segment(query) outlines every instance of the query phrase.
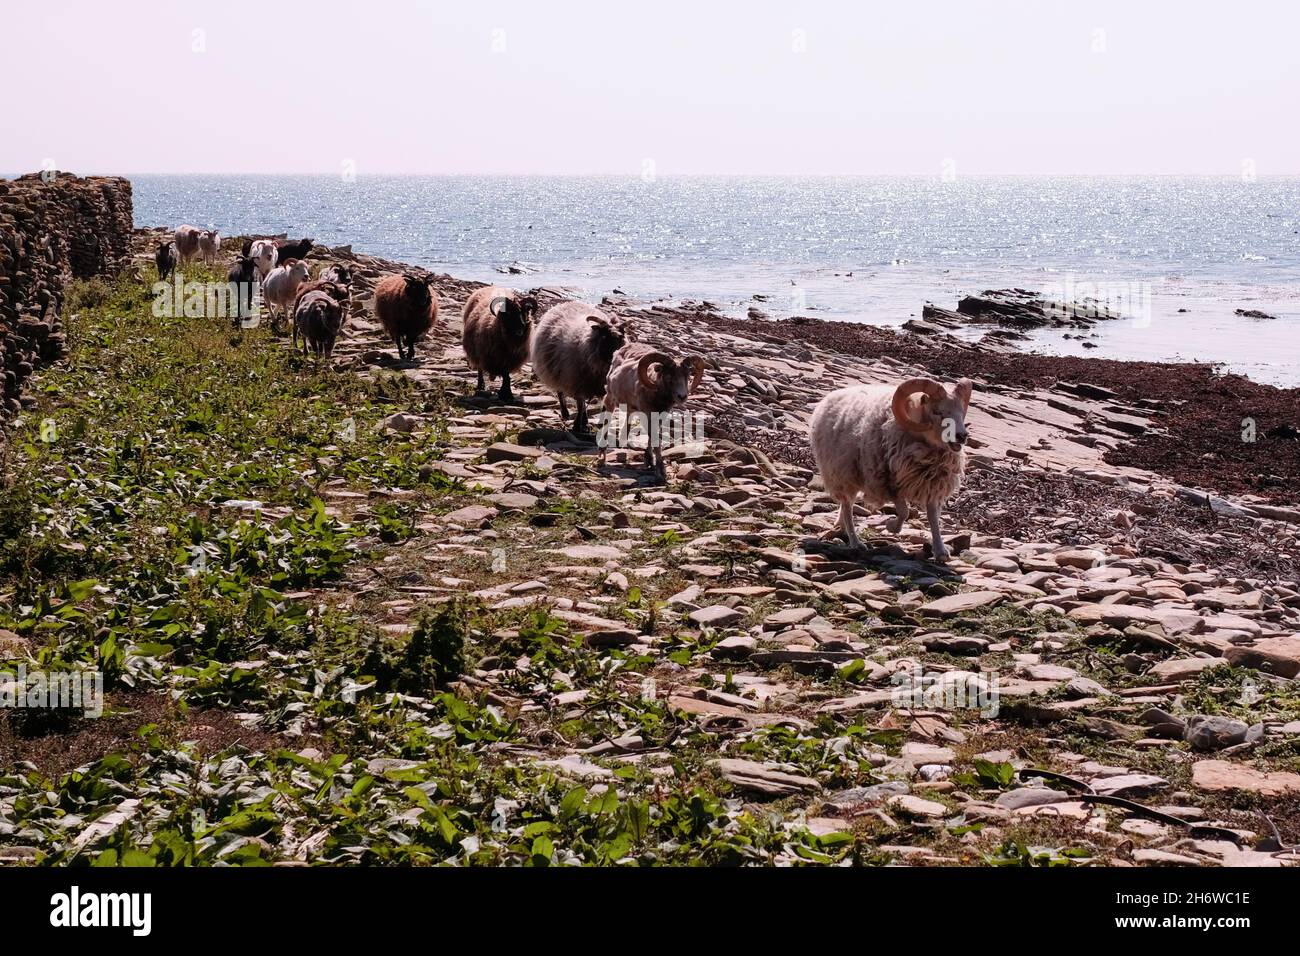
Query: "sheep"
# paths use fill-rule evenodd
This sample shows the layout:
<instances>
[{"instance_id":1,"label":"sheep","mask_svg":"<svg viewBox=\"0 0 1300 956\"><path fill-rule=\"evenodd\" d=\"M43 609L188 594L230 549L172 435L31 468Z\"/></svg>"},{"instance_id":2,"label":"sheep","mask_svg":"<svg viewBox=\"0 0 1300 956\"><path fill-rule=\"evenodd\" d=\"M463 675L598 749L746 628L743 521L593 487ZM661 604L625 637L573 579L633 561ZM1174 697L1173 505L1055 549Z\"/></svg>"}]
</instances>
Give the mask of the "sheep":
<instances>
[{"instance_id":1,"label":"sheep","mask_svg":"<svg viewBox=\"0 0 1300 956\"><path fill-rule=\"evenodd\" d=\"M573 397L577 406L574 433L588 434L587 399L604 396L612 356L625 344L627 328L622 321L582 302L568 301L555 305L543 315L534 328L530 352L530 359L536 379L557 393L562 421L568 422L568 411L565 401L566 394Z\"/></svg>"},{"instance_id":2,"label":"sheep","mask_svg":"<svg viewBox=\"0 0 1300 956\"><path fill-rule=\"evenodd\" d=\"M843 535L853 549L862 547L853 524L853 504L860 492L866 505L876 509L892 499L896 515L887 526L896 534L910 515L910 501L924 504L927 510L935 561L946 561L950 555L941 537L940 520L942 506L959 487L964 471L964 447L969 435L965 421L972 391L972 381L963 378L950 390L928 378L910 378L896 387L855 385L830 393L815 407L810 426L811 447L827 492L840 506L838 526L824 537L831 538Z\"/></svg>"},{"instance_id":3,"label":"sheep","mask_svg":"<svg viewBox=\"0 0 1300 956\"><path fill-rule=\"evenodd\" d=\"M387 276L375 285L375 308L378 321L397 347L399 359L414 360L416 342L424 337L437 320L439 305L437 295L429 288L434 279L432 275L418 276L407 273Z\"/></svg>"},{"instance_id":4,"label":"sheep","mask_svg":"<svg viewBox=\"0 0 1300 956\"><path fill-rule=\"evenodd\" d=\"M298 286L310 278L310 273L307 264L294 258L283 262L269 273L263 283L263 301L271 315L273 331L276 327L275 312L277 306L289 318L291 309L294 305Z\"/></svg>"},{"instance_id":5,"label":"sheep","mask_svg":"<svg viewBox=\"0 0 1300 956\"><path fill-rule=\"evenodd\" d=\"M215 263L216 255L220 248L221 242L218 230L211 229L200 232L198 239L198 247L205 264L210 267Z\"/></svg>"},{"instance_id":6,"label":"sheep","mask_svg":"<svg viewBox=\"0 0 1300 956\"><path fill-rule=\"evenodd\" d=\"M631 341L615 353L610 363L610 372L604 381L604 407L607 429L610 425L616 408L623 407L624 414L657 415L661 418L646 434L645 468L653 468L662 480L666 475L663 462L663 441L655 441L656 434L662 434L664 414L685 402L705 375L705 361L698 355L689 355L679 361L651 346ZM611 441L601 441L601 465Z\"/></svg>"},{"instance_id":7,"label":"sheep","mask_svg":"<svg viewBox=\"0 0 1300 956\"><path fill-rule=\"evenodd\" d=\"M154 256L158 275L160 281L166 281L176 266L176 250L174 244L169 241L160 241Z\"/></svg>"},{"instance_id":8,"label":"sheep","mask_svg":"<svg viewBox=\"0 0 1300 956\"><path fill-rule=\"evenodd\" d=\"M236 303L235 324L239 325L239 320L251 315L253 290L255 271L255 260L241 254L230 267L227 274L227 278Z\"/></svg>"},{"instance_id":9,"label":"sheep","mask_svg":"<svg viewBox=\"0 0 1300 956\"><path fill-rule=\"evenodd\" d=\"M174 239L181 266L188 264L199 252L201 231L192 225L181 225L175 230Z\"/></svg>"},{"instance_id":10,"label":"sheep","mask_svg":"<svg viewBox=\"0 0 1300 956\"><path fill-rule=\"evenodd\" d=\"M347 322L347 308L351 295L350 285L336 281L341 267L329 267L323 271L319 277L299 284L295 291L292 312L296 314L298 306L304 297L313 291L324 291L337 301L343 308L343 323ZM297 327L295 323L294 328L294 345L297 346ZM341 270L346 275L347 269Z\"/></svg>"},{"instance_id":11,"label":"sheep","mask_svg":"<svg viewBox=\"0 0 1300 956\"><path fill-rule=\"evenodd\" d=\"M665 414L685 402L690 394L698 388L705 370L703 357L696 355L686 356L679 360L646 344L628 343L614 354L607 377L604 405L607 425L613 412L621 405L626 413L655 414L661 416L661 421L649 430L644 457L645 467L654 469L661 479L667 477L662 454L662 441L654 440ZM602 440L600 458L604 465L609 442Z\"/></svg>"},{"instance_id":12,"label":"sheep","mask_svg":"<svg viewBox=\"0 0 1300 956\"><path fill-rule=\"evenodd\" d=\"M264 280L267 275L280 262L275 242L267 239L245 240L242 255L253 260L256 265L260 279Z\"/></svg>"},{"instance_id":13,"label":"sheep","mask_svg":"<svg viewBox=\"0 0 1300 956\"><path fill-rule=\"evenodd\" d=\"M275 240L275 245L279 262L284 262L287 258L304 259L313 247L313 240L308 238L297 240Z\"/></svg>"},{"instance_id":14,"label":"sheep","mask_svg":"<svg viewBox=\"0 0 1300 956\"><path fill-rule=\"evenodd\" d=\"M502 378L499 399L508 402L513 401L510 376L527 361L529 352L529 332L538 308L537 299L532 296L521 296L505 287L489 286L478 289L468 297L463 308L462 345L470 368L478 372L477 390L485 391L485 379Z\"/></svg>"},{"instance_id":15,"label":"sheep","mask_svg":"<svg viewBox=\"0 0 1300 956\"><path fill-rule=\"evenodd\" d=\"M295 350L299 333L302 333L304 354L309 347L318 359L331 359L334 344L345 319L344 303L348 294L345 288L336 284L329 283L307 292L298 299L294 310L293 321Z\"/></svg>"},{"instance_id":16,"label":"sheep","mask_svg":"<svg viewBox=\"0 0 1300 956\"><path fill-rule=\"evenodd\" d=\"M321 273L319 278L323 281L332 282L345 287L350 294L353 281L352 273L345 265L335 264L326 267Z\"/></svg>"}]
</instances>

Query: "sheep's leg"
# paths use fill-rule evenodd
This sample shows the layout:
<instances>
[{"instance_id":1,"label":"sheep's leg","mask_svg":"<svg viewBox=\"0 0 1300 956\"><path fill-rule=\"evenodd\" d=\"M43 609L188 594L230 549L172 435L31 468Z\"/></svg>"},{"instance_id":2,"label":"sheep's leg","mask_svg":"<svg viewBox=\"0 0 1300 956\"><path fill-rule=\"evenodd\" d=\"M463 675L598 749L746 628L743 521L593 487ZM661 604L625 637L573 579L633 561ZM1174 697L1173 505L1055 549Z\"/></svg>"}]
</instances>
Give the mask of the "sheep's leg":
<instances>
[{"instance_id":1,"label":"sheep's leg","mask_svg":"<svg viewBox=\"0 0 1300 956\"><path fill-rule=\"evenodd\" d=\"M478 373L476 390L481 393L486 391L486 383L484 373L480 370Z\"/></svg>"},{"instance_id":2,"label":"sheep's leg","mask_svg":"<svg viewBox=\"0 0 1300 956\"><path fill-rule=\"evenodd\" d=\"M832 540L842 536L850 548L860 549L862 545L854 526L853 508L856 495L841 500L837 526L821 536L823 540Z\"/></svg>"},{"instance_id":3,"label":"sheep's leg","mask_svg":"<svg viewBox=\"0 0 1300 956\"><path fill-rule=\"evenodd\" d=\"M512 391L510 377L510 373L506 372L503 376L502 385L499 394L499 398L505 402L514 402L514 397Z\"/></svg>"},{"instance_id":4,"label":"sheep's leg","mask_svg":"<svg viewBox=\"0 0 1300 956\"><path fill-rule=\"evenodd\" d=\"M887 524L888 530L892 533L897 534L902 528L910 515L910 506L906 499L900 496L894 500L895 516Z\"/></svg>"},{"instance_id":5,"label":"sheep's leg","mask_svg":"<svg viewBox=\"0 0 1300 956\"><path fill-rule=\"evenodd\" d=\"M562 393L557 393L561 417L563 422L568 422L569 418L569 414L565 399L565 395Z\"/></svg>"},{"instance_id":6,"label":"sheep's leg","mask_svg":"<svg viewBox=\"0 0 1300 956\"><path fill-rule=\"evenodd\" d=\"M863 547L855 529L853 510L855 501L851 498L846 501L842 502L840 515L845 534L846 541L850 548L859 550Z\"/></svg>"},{"instance_id":7,"label":"sheep's leg","mask_svg":"<svg viewBox=\"0 0 1300 956\"><path fill-rule=\"evenodd\" d=\"M655 468L660 480L666 482L666 469L661 448L656 446L654 450Z\"/></svg>"},{"instance_id":8,"label":"sheep's leg","mask_svg":"<svg viewBox=\"0 0 1300 956\"><path fill-rule=\"evenodd\" d=\"M942 539L940 520L942 504L938 502L930 502L927 506L927 510L932 539L932 547L934 559L940 562L946 562L950 556L949 552Z\"/></svg>"},{"instance_id":9,"label":"sheep's leg","mask_svg":"<svg viewBox=\"0 0 1300 956\"><path fill-rule=\"evenodd\" d=\"M589 431L586 399L575 396L575 404L577 407L575 418L575 425L573 431L577 434L586 435Z\"/></svg>"}]
</instances>

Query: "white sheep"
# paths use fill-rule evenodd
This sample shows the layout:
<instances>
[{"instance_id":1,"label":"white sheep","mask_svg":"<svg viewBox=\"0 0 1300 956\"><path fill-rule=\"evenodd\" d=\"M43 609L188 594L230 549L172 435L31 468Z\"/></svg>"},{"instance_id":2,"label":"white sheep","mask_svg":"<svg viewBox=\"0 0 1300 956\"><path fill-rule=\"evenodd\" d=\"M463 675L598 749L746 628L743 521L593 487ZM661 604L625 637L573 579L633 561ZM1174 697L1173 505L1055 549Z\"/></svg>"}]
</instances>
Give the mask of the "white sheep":
<instances>
[{"instance_id":1,"label":"white sheep","mask_svg":"<svg viewBox=\"0 0 1300 956\"><path fill-rule=\"evenodd\" d=\"M272 271L278 263L278 256L275 241L267 239L259 239L251 242L245 255L252 259L262 280Z\"/></svg>"},{"instance_id":2,"label":"white sheep","mask_svg":"<svg viewBox=\"0 0 1300 956\"><path fill-rule=\"evenodd\" d=\"M271 316L273 331L276 327L275 312L277 306L285 315L291 322L291 312L295 303L298 286L310 278L310 271L308 265L300 260L290 259L273 269L264 280L262 288L263 302Z\"/></svg>"},{"instance_id":3,"label":"white sheep","mask_svg":"<svg viewBox=\"0 0 1300 956\"><path fill-rule=\"evenodd\" d=\"M851 547L862 547L853 524L853 505L860 493L866 505L875 509L892 500L896 514L887 527L896 534L910 515L910 501L926 506L935 560L944 562L950 556L941 536L940 517L943 505L959 487L964 470L964 448L968 435L965 419L973 388L970 379L961 379L950 391L931 379L912 378L895 387L857 385L830 393L817 406L811 419L810 441L827 492L840 506L838 526L824 537L844 536Z\"/></svg>"},{"instance_id":4,"label":"white sheep","mask_svg":"<svg viewBox=\"0 0 1300 956\"><path fill-rule=\"evenodd\" d=\"M648 423L647 445L644 457L645 467L654 468L662 479L665 475L662 448L666 428L665 415L684 403L701 382L705 368L703 357L697 355L685 356L679 360L646 344L628 342L614 354L607 377L604 405L606 416L604 435L598 435L602 466L612 439L608 433L612 414L620 407L625 415L656 416L658 421Z\"/></svg>"},{"instance_id":5,"label":"white sheep","mask_svg":"<svg viewBox=\"0 0 1300 956\"><path fill-rule=\"evenodd\" d=\"M205 264L211 267L215 262L216 257L221 245L221 241L218 231L210 229L200 232L198 239L198 247Z\"/></svg>"}]
</instances>

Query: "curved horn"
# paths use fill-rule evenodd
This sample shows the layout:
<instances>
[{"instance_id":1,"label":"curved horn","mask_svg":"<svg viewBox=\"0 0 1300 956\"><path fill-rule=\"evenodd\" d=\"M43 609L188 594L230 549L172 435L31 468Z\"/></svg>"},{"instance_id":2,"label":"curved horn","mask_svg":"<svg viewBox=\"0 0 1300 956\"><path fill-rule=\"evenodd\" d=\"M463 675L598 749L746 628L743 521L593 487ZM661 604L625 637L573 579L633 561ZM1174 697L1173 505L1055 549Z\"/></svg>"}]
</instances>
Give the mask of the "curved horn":
<instances>
[{"instance_id":1,"label":"curved horn","mask_svg":"<svg viewBox=\"0 0 1300 956\"><path fill-rule=\"evenodd\" d=\"M664 353L655 351L644 355L637 364L637 376L642 387L652 391L658 385L648 378L649 367L653 364L661 364L666 365L671 363L672 359Z\"/></svg>"},{"instance_id":2,"label":"curved horn","mask_svg":"<svg viewBox=\"0 0 1300 956\"><path fill-rule=\"evenodd\" d=\"M705 363L701 355L691 355L686 360L686 364L692 368L692 378L689 389L691 393L695 392L702 380L705 369Z\"/></svg>"},{"instance_id":3,"label":"curved horn","mask_svg":"<svg viewBox=\"0 0 1300 956\"><path fill-rule=\"evenodd\" d=\"M499 296L492 299L489 305L489 312L494 316L499 316L505 311L510 300L504 296Z\"/></svg>"},{"instance_id":4,"label":"curved horn","mask_svg":"<svg viewBox=\"0 0 1300 956\"><path fill-rule=\"evenodd\" d=\"M929 431L929 424L919 422L909 414L909 400L913 394L919 393L924 394L935 400L945 397L946 393L940 384L929 379L913 378L905 381L899 385L894 394L892 402L892 412L899 425L906 431L917 433Z\"/></svg>"},{"instance_id":5,"label":"curved horn","mask_svg":"<svg viewBox=\"0 0 1300 956\"><path fill-rule=\"evenodd\" d=\"M962 403L963 411L968 411L973 388L973 382L968 378L962 378L957 383L954 389L954 394Z\"/></svg>"}]
</instances>

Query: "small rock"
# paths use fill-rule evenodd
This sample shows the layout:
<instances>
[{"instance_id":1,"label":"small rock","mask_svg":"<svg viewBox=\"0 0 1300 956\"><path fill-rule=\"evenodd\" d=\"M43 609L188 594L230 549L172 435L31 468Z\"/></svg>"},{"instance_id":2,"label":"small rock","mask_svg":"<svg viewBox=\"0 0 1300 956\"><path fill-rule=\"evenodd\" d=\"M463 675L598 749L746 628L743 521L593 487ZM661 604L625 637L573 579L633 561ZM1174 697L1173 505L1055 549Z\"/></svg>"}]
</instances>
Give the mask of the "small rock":
<instances>
[{"instance_id":1,"label":"small rock","mask_svg":"<svg viewBox=\"0 0 1300 956\"><path fill-rule=\"evenodd\" d=\"M737 635L723 639L710 652L713 657L719 659L746 659L757 649L757 642L755 638L741 635Z\"/></svg>"},{"instance_id":2,"label":"small rock","mask_svg":"<svg viewBox=\"0 0 1300 956\"><path fill-rule=\"evenodd\" d=\"M1246 741L1251 729L1245 722L1222 716L1198 716L1191 717L1185 724L1185 739L1195 750L1208 751L1223 749ZM1259 735L1262 735L1263 725L1259 723Z\"/></svg>"},{"instance_id":3,"label":"small rock","mask_svg":"<svg viewBox=\"0 0 1300 956\"><path fill-rule=\"evenodd\" d=\"M1108 777L1093 782L1093 788L1099 794L1120 797L1145 796L1168 785L1168 781L1156 775L1134 773Z\"/></svg>"},{"instance_id":4,"label":"small rock","mask_svg":"<svg viewBox=\"0 0 1300 956\"><path fill-rule=\"evenodd\" d=\"M948 810L943 804L925 799L911 794L893 796L885 803L888 808L916 817L935 818L941 818L947 815Z\"/></svg>"},{"instance_id":5,"label":"small rock","mask_svg":"<svg viewBox=\"0 0 1300 956\"><path fill-rule=\"evenodd\" d=\"M995 805L1007 810L1013 811L1030 806L1065 802L1074 799L1071 794L1046 788L1036 787L1026 787L1011 790L1003 793L995 800Z\"/></svg>"}]
</instances>

